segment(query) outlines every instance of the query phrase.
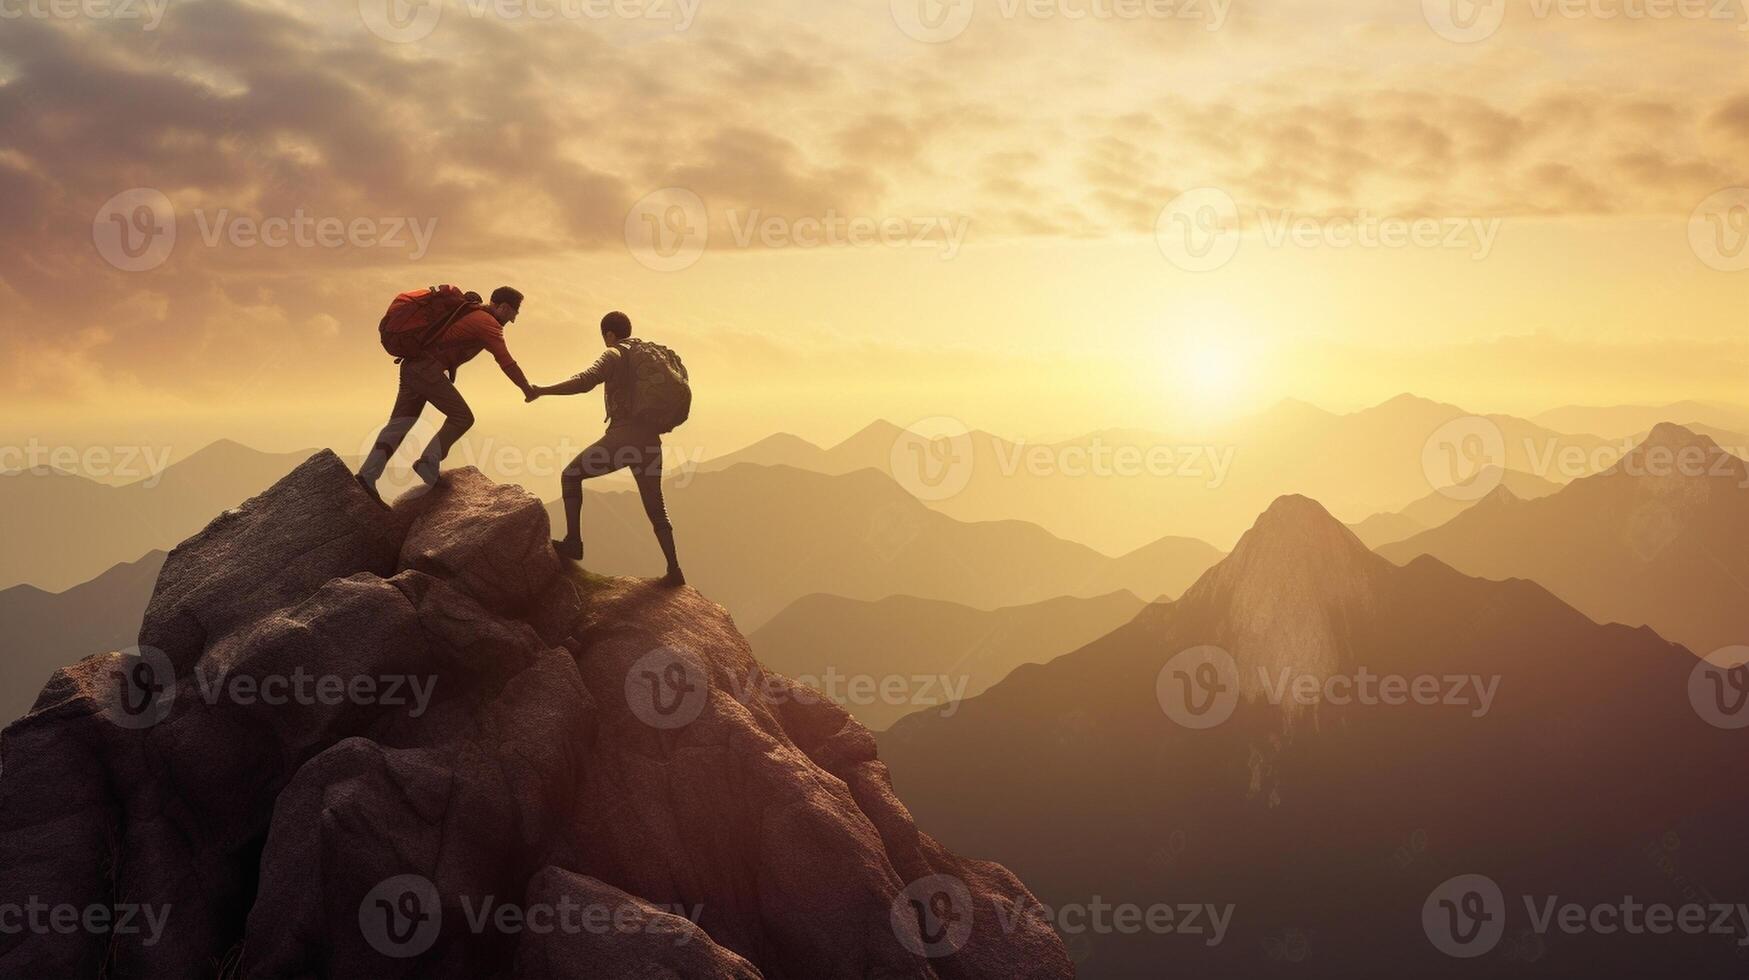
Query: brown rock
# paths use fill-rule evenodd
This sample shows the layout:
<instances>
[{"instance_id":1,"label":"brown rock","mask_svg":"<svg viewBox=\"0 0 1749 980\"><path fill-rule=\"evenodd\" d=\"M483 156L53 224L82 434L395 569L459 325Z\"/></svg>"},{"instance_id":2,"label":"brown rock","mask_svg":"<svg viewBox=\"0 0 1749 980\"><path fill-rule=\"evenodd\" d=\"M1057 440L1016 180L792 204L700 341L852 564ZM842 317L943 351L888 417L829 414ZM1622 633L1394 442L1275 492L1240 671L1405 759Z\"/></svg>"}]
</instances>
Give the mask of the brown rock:
<instances>
[{"instance_id":1,"label":"brown rock","mask_svg":"<svg viewBox=\"0 0 1749 980\"><path fill-rule=\"evenodd\" d=\"M692 590L560 572L547 544L546 517L529 496L461 470L438 492L388 512L367 503L339 462L324 453L178 550L167 563L146 629L174 653L145 674L123 653L93 658L57 673L36 709L0 740L0 878L5 892L81 909L122 903L170 913L155 931L0 933L0 976L197 978L228 962L249 978L376 977L1044 978L1073 975L1062 946L1048 924L996 914L1037 903L1003 868L956 858L919 832L895 796L868 731L824 698L760 667L725 612ZM625 910L635 933L543 934L526 929L528 908L574 892ZM952 922L922 921L946 890L954 904ZM919 942L946 922L950 942ZM665 909L694 910L694 923L661 914Z\"/></svg>"}]
</instances>

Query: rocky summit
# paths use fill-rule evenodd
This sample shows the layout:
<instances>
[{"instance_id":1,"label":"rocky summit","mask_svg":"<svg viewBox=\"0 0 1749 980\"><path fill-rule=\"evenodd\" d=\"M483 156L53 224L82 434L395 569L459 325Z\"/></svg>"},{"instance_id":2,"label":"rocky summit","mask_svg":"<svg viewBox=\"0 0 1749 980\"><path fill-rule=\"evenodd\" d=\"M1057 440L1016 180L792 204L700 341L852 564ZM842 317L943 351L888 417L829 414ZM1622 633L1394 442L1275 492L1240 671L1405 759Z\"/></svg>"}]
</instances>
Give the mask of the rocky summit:
<instances>
[{"instance_id":1,"label":"rocky summit","mask_svg":"<svg viewBox=\"0 0 1749 980\"><path fill-rule=\"evenodd\" d=\"M439 489L386 510L368 499L337 456L321 452L259 497L219 516L165 560L135 649L95 656L57 672L28 713L0 741L0 890L21 912L0 934L0 977L490 978L1054 978L1074 975L1063 946L1028 889L1002 866L956 857L919 830L894 792L870 732L820 695L761 668L725 611L693 590L590 576L555 560L541 502L466 469L449 473Z\"/></svg>"}]
</instances>

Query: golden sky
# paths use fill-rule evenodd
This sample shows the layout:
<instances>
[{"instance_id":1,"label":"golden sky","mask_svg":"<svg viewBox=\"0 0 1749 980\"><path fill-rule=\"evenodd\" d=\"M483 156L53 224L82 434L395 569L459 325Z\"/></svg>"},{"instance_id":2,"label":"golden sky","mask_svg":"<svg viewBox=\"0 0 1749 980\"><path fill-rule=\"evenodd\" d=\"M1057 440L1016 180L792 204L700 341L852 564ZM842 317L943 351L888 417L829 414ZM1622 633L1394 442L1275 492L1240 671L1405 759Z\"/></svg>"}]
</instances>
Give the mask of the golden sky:
<instances>
[{"instance_id":1,"label":"golden sky","mask_svg":"<svg viewBox=\"0 0 1749 980\"><path fill-rule=\"evenodd\" d=\"M1467 0L758 0L451 0L439 7L394 0L132 0L114 4L0 0L0 393L10 440L171 440L184 453L221 436L276 450L361 442L393 398L393 367L377 345L374 324L394 292L438 281L522 287L530 299L510 345L537 382L577 372L595 355L599 314L615 307L685 355L700 390L691 436L724 451L776 430L830 442L877 418L949 416L1004 435L1042 438L1113 426L1178 432L1288 396L1348 409L1408 391L1482 410L1530 414L1562 404L1749 399L1745 312L1749 179L1749 20L1740 4L1614 0L1471 3ZM589 432L600 420L594 403L527 406L484 359L462 375L483 427ZM1200 222L1211 199L1233 212L1201 230L1214 249L1186 259L1176 219Z\"/></svg>"}]
</instances>

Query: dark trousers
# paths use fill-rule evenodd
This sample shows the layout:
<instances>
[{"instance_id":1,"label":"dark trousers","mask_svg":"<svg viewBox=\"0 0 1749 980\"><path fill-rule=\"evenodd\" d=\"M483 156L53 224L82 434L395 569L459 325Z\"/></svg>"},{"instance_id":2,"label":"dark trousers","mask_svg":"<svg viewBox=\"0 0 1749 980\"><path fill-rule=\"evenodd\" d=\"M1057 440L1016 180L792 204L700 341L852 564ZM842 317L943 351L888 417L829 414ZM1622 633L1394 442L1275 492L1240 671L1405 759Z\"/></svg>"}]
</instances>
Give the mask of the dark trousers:
<instances>
[{"instance_id":1,"label":"dark trousers","mask_svg":"<svg viewBox=\"0 0 1749 980\"><path fill-rule=\"evenodd\" d=\"M581 542L580 517L583 480L604 476L622 469L631 469L644 508L671 570L678 568L671 521L666 511L662 487L663 460L660 434L636 424L615 424L598 441L585 449L562 473L562 486L568 526L566 539Z\"/></svg>"},{"instance_id":2,"label":"dark trousers","mask_svg":"<svg viewBox=\"0 0 1749 980\"><path fill-rule=\"evenodd\" d=\"M448 454L453 446L474 424L475 418L465 400L440 363L430 357L402 361L398 391L389 419L360 470L361 477L374 484L382 475L388 463L428 404L437 408L445 417L444 423L421 455L420 463L435 468Z\"/></svg>"}]
</instances>

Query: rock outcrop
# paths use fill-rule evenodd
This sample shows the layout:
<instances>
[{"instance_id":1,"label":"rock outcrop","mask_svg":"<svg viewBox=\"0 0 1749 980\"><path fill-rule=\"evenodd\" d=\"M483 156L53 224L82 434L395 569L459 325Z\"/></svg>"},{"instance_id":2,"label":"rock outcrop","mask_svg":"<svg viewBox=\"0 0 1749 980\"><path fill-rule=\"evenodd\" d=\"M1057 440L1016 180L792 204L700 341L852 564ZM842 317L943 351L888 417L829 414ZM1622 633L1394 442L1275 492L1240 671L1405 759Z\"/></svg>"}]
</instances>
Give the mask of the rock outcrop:
<instances>
[{"instance_id":1,"label":"rock outcrop","mask_svg":"<svg viewBox=\"0 0 1749 980\"><path fill-rule=\"evenodd\" d=\"M955 857L919 831L895 795L870 733L824 697L762 669L724 611L692 590L587 576L552 559L546 515L535 497L461 469L434 492L384 511L366 498L338 458L325 452L173 551L159 579L137 649L90 658L56 673L30 714L6 729L0 748L0 901L18 905L23 929L0 932L0 977L477 978L1053 978L1073 975L1062 945L1025 887L1001 866Z\"/></svg>"}]
</instances>

